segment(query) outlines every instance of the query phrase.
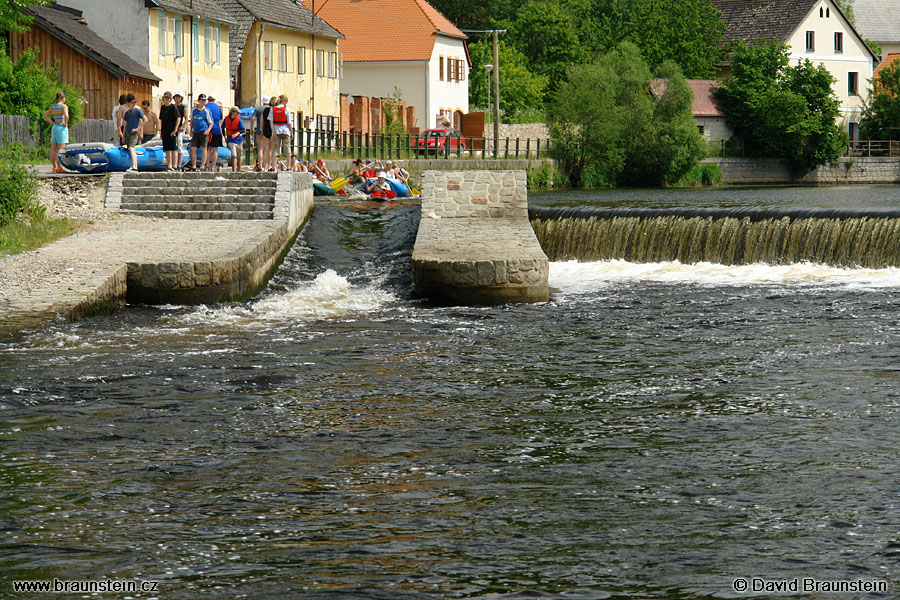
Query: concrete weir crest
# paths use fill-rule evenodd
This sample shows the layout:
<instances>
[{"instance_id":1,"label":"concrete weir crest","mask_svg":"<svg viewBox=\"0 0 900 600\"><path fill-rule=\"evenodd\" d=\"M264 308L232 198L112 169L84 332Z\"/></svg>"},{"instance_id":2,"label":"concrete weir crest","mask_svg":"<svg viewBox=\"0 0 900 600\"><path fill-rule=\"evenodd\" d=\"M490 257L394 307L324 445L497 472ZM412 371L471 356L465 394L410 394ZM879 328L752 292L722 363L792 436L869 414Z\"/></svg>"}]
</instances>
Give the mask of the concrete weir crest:
<instances>
[{"instance_id":1,"label":"concrete weir crest","mask_svg":"<svg viewBox=\"0 0 900 600\"><path fill-rule=\"evenodd\" d=\"M526 171L425 171L423 175L422 216L412 257L413 295L444 304L477 305L492 305L517 302L540 302L549 300L549 261L540 246L528 218Z\"/></svg>"}]
</instances>

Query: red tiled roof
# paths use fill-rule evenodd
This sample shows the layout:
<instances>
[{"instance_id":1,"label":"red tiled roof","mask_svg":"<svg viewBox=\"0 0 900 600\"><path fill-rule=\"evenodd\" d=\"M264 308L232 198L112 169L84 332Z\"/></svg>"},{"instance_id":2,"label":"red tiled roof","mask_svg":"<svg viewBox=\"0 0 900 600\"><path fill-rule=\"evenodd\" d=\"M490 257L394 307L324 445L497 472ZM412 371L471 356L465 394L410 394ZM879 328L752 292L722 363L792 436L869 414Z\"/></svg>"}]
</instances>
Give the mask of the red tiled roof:
<instances>
[{"instance_id":1,"label":"red tiled roof","mask_svg":"<svg viewBox=\"0 0 900 600\"><path fill-rule=\"evenodd\" d=\"M425 0L314 0L302 0L305 5L346 36L339 44L345 62L398 61L430 61L434 47L436 35L441 34L462 39L466 38L465 34Z\"/></svg>"},{"instance_id":2,"label":"red tiled roof","mask_svg":"<svg viewBox=\"0 0 900 600\"><path fill-rule=\"evenodd\" d=\"M900 58L900 53L888 53L882 62L876 67L874 71L874 75L876 75L883 69L887 68Z\"/></svg>"},{"instance_id":3,"label":"red tiled roof","mask_svg":"<svg viewBox=\"0 0 900 600\"><path fill-rule=\"evenodd\" d=\"M717 80L702 80L688 79L686 82L693 92L692 111L693 116L716 117L723 117L724 113L719 108L713 94L718 84ZM668 84L668 79L652 79L650 83L651 91L656 97L660 97L664 94Z\"/></svg>"}]
</instances>

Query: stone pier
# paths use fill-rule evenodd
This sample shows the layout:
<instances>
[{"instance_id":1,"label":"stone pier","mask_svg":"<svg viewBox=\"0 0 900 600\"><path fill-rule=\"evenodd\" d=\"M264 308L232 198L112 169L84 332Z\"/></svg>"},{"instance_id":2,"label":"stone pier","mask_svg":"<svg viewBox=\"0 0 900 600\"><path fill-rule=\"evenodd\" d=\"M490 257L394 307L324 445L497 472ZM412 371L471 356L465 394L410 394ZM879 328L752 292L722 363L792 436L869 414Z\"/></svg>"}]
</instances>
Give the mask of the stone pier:
<instances>
[{"instance_id":1,"label":"stone pier","mask_svg":"<svg viewBox=\"0 0 900 600\"><path fill-rule=\"evenodd\" d=\"M525 171L425 171L422 181L422 216L412 257L413 279L413 294L443 304L478 305L547 301L549 297L548 275L549 261L541 249L528 218L526 175Z\"/></svg>"}]
</instances>

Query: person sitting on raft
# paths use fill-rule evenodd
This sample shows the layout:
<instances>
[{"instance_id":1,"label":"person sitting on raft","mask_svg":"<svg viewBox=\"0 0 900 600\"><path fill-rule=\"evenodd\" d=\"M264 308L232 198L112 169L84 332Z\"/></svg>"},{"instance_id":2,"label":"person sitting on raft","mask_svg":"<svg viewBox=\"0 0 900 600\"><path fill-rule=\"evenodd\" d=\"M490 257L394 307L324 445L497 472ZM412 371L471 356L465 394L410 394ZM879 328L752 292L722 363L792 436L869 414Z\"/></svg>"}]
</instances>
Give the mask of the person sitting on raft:
<instances>
[{"instance_id":1,"label":"person sitting on raft","mask_svg":"<svg viewBox=\"0 0 900 600\"><path fill-rule=\"evenodd\" d=\"M353 183L358 183L362 182L366 179L363 174L363 159L358 158L353 161L352 166L353 167L348 176L348 179Z\"/></svg>"},{"instance_id":2,"label":"person sitting on raft","mask_svg":"<svg viewBox=\"0 0 900 600\"><path fill-rule=\"evenodd\" d=\"M367 179L364 189L366 194L371 194L375 192L384 192L391 191L391 187L386 180L386 172L380 171L377 175L377 180L373 179Z\"/></svg>"},{"instance_id":3,"label":"person sitting on raft","mask_svg":"<svg viewBox=\"0 0 900 600\"><path fill-rule=\"evenodd\" d=\"M331 182L330 172L329 172L324 160L319 158L315 166L313 173L316 178L323 183L328 184Z\"/></svg>"},{"instance_id":4,"label":"person sitting on raft","mask_svg":"<svg viewBox=\"0 0 900 600\"><path fill-rule=\"evenodd\" d=\"M305 161L301 160L298 160L296 154L292 154L290 160L290 167L291 171L298 172L309 172Z\"/></svg>"}]
</instances>

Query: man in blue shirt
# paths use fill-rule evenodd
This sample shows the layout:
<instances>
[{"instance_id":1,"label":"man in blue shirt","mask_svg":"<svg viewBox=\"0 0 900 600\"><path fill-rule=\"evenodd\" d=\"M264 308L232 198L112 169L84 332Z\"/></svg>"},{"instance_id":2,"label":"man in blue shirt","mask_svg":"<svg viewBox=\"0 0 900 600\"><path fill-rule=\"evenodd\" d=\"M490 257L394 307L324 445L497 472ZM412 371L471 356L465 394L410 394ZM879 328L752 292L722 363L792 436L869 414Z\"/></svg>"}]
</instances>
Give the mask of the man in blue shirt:
<instances>
[{"instance_id":1,"label":"man in blue shirt","mask_svg":"<svg viewBox=\"0 0 900 600\"><path fill-rule=\"evenodd\" d=\"M136 104L136 98L133 94L129 94L126 98L126 103L129 108L122 117L120 125L120 133L124 141L124 145L128 149L131 160L131 166L129 170L137 170L138 168L135 148L141 142L143 125L147 119L143 112Z\"/></svg>"},{"instance_id":2,"label":"man in blue shirt","mask_svg":"<svg viewBox=\"0 0 900 600\"><path fill-rule=\"evenodd\" d=\"M214 171L217 167L219 148L224 146L221 125L223 118L223 112L220 106L216 102L214 97L210 95L208 98L208 102L206 107L210 114L213 122L209 144L209 167Z\"/></svg>"},{"instance_id":3,"label":"man in blue shirt","mask_svg":"<svg viewBox=\"0 0 900 600\"><path fill-rule=\"evenodd\" d=\"M191 116L191 129L192 133L191 150L191 166L192 170L196 170L196 163L197 155L194 148L202 148L201 171L207 168L209 158L208 137L212 129L212 118L209 111L206 107L207 98L205 94L199 94L197 101L197 106L192 109Z\"/></svg>"}]
</instances>

